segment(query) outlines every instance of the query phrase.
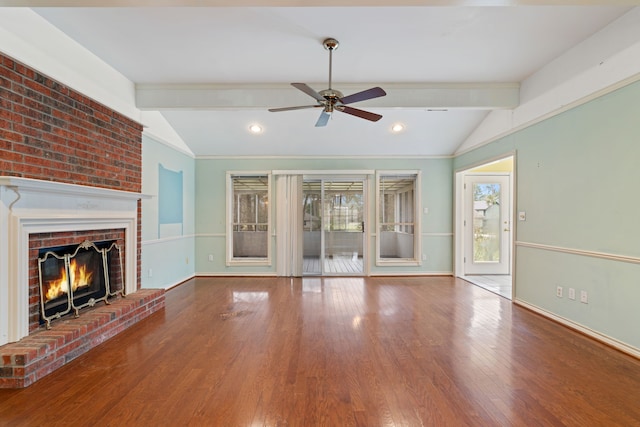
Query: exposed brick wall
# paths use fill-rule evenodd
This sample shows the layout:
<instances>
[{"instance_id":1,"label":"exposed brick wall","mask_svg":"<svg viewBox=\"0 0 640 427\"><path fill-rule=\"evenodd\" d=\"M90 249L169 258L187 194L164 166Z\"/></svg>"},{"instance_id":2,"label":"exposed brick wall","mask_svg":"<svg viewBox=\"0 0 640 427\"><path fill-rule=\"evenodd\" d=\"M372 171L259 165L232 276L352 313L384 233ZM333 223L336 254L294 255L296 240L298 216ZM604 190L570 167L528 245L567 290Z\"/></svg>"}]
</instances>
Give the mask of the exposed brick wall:
<instances>
[{"instance_id":1,"label":"exposed brick wall","mask_svg":"<svg viewBox=\"0 0 640 427\"><path fill-rule=\"evenodd\" d=\"M119 245L123 257L122 274L126 276L124 261L124 254L126 253L125 240L125 233L123 229L111 229L107 230L86 231L72 232L40 233L29 234L29 332L31 333L39 328L40 312L40 298L38 260L39 250L41 249L59 246L73 245L77 245L86 240L93 242L106 241L114 241Z\"/></svg>"},{"instance_id":2,"label":"exposed brick wall","mask_svg":"<svg viewBox=\"0 0 640 427\"><path fill-rule=\"evenodd\" d=\"M136 192L141 192L141 155L142 125L55 81L42 74L0 54L0 166L0 175L32 178Z\"/></svg>"},{"instance_id":3,"label":"exposed brick wall","mask_svg":"<svg viewBox=\"0 0 640 427\"><path fill-rule=\"evenodd\" d=\"M13 176L53 181L134 192L142 192L142 125L40 73L0 53L0 176ZM141 203L138 202L138 245L137 261L138 267L137 288L140 289L141 245Z\"/></svg>"}]
</instances>

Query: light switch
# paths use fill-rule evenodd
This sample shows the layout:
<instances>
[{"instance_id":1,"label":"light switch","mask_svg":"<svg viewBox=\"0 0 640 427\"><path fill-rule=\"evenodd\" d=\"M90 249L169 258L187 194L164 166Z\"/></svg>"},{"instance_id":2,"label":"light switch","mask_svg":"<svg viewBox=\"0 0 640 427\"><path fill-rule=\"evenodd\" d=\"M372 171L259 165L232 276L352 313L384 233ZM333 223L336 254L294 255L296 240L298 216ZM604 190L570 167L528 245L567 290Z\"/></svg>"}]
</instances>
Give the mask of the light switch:
<instances>
[{"instance_id":1,"label":"light switch","mask_svg":"<svg viewBox=\"0 0 640 427\"><path fill-rule=\"evenodd\" d=\"M423 213L426 214L430 213L429 212L429 209L426 207L423 208Z\"/></svg>"},{"instance_id":2,"label":"light switch","mask_svg":"<svg viewBox=\"0 0 640 427\"><path fill-rule=\"evenodd\" d=\"M520 213L519 211L518 217L519 221L526 221L526 212L522 211Z\"/></svg>"}]
</instances>

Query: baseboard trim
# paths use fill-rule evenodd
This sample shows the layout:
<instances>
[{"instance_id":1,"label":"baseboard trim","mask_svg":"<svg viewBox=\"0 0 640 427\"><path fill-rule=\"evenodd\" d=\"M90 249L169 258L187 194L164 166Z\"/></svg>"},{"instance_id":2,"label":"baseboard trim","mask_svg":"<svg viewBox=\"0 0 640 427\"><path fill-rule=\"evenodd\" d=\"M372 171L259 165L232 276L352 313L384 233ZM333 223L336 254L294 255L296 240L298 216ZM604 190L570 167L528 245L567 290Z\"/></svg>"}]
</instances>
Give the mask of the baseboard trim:
<instances>
[{"instance_id":1,"label":"baseboard trim","mask_svg":"<svg viewBox=\"0 0 640 427\"><path fill-rule=\"evenodd\" d=\"M235 272L237 273L196 273L194 277L277 277L276 273L265 272L249 273L241 273Z\"/></svg>"},{"instance_id":2,"label":"baseboard trim","mask_svg":"<svg viewBox=\"0 0 640 427\"><path fill-rule=\"evenodd\" d=\"M394 277L392 276L402 277L415 276L413 277L424 276L453 276L453 272L449 271L443 271L437 272L402 272L374 273L370 273L368 277Z\"/></svg>"},{"instance_id":3,"label":"baseboard trim","mask_svg":"<svg viewBox=\"0 0 640 427\"><path fill-rule=\"evenodd\" d=\"M567 327L583 334L615 349L638 359L640 359L640 349L637 348L608 336L566 318L557 315L549 311L518 299L514 299L513 303L548 318Z\"/></svg>"}]
</instances>

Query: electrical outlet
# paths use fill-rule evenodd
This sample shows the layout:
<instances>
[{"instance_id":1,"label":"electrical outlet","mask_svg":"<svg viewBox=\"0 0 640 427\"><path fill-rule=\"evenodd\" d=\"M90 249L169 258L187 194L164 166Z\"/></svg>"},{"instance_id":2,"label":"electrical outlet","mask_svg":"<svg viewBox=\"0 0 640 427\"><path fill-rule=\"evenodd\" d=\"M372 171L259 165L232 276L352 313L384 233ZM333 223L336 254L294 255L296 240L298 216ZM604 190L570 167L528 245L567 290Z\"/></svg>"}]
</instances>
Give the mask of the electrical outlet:
<instances>
[{"instance_id":1,"label":"electrical outlet","mask_svg":"<svg viewBox=\"0 0 640 427\"><path fill-rule=\"evenodd\" d=\"M209 254L208 257L208 259L211 263L214 259L213 254Z\"/></svg>"},{"instance_id":2,"label":"electrical outlet","mask_svg":"<svg viewBox=\"0 0 640 427\"><path fill-rule=\"evenodd\" d=\"M588 304L588 295L587 291L583 290L580 293L580 302L586 304Z\"/></svg>"},{"instance_id":3,"label":"electrical outlet","mask_svg":"<svg viewBox=\"0 0 640 427\"><path fill-rule=\"evenodd\" d=\"M559 286L557 286L556 292L556 296L560 298L564 297L563 296L563 287Z\"/></svg>"},{"instance_id":4,"label":"electrical outlet","mask_svg":"<svg viewBox=\"0 0 640 427\"><path fill-rule=\"evenodd\" d=\"M186 257L185 262L187 264L189 264L189 259L190 258Z\"/></svg>"},{"instance_id":5,"label":"electrical outlet","mask_svg":"<svg viewBox=\"0 0 640 427\"><path fill-rule=\"evenodd\" d=\"M422 254L422 260L425 261L427 260L427 256L426 254Z\"/></svg>"},{"instance_id":6,"label":"electrical outlet","mask_svg":"<svg viewBox=\"0 0 640 427\"><path fill-rule=\"evenodd\" d=\"M575 300L576 298L575 289L573 288L569 288L568 292L568 296L570 300Z\"/></svg>"},{"instance_id":7,"label":"electrical outlet","mask_svg":"<svg viewBox=\"0 0 640 427\"><path fill-rule=\"evenodd\" d=\"M148 270L148 277L152 277L153 275L152 269L150 267Z\"/></svg>"}]
</instances>

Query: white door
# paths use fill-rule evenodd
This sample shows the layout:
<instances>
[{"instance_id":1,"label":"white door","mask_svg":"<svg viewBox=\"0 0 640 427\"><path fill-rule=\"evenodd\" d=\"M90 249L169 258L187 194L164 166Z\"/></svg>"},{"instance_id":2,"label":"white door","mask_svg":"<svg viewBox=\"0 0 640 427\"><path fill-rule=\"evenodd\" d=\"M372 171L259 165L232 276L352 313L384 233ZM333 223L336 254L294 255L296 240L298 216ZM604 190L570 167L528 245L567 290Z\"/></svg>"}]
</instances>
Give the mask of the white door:
<instances>
[{"instance_id":1,"label":"white door","mask_svg":"<svg viewBox=\"0 0 640 427\"><path fill-rule=\"evenodd\" d=\"M464 275L480 274L487 275L510 274L511 250L510 175L506 174L502 175L492 174L470 174L465 176L464 185L464 239Z\"/></svg>"}]
</instances>

